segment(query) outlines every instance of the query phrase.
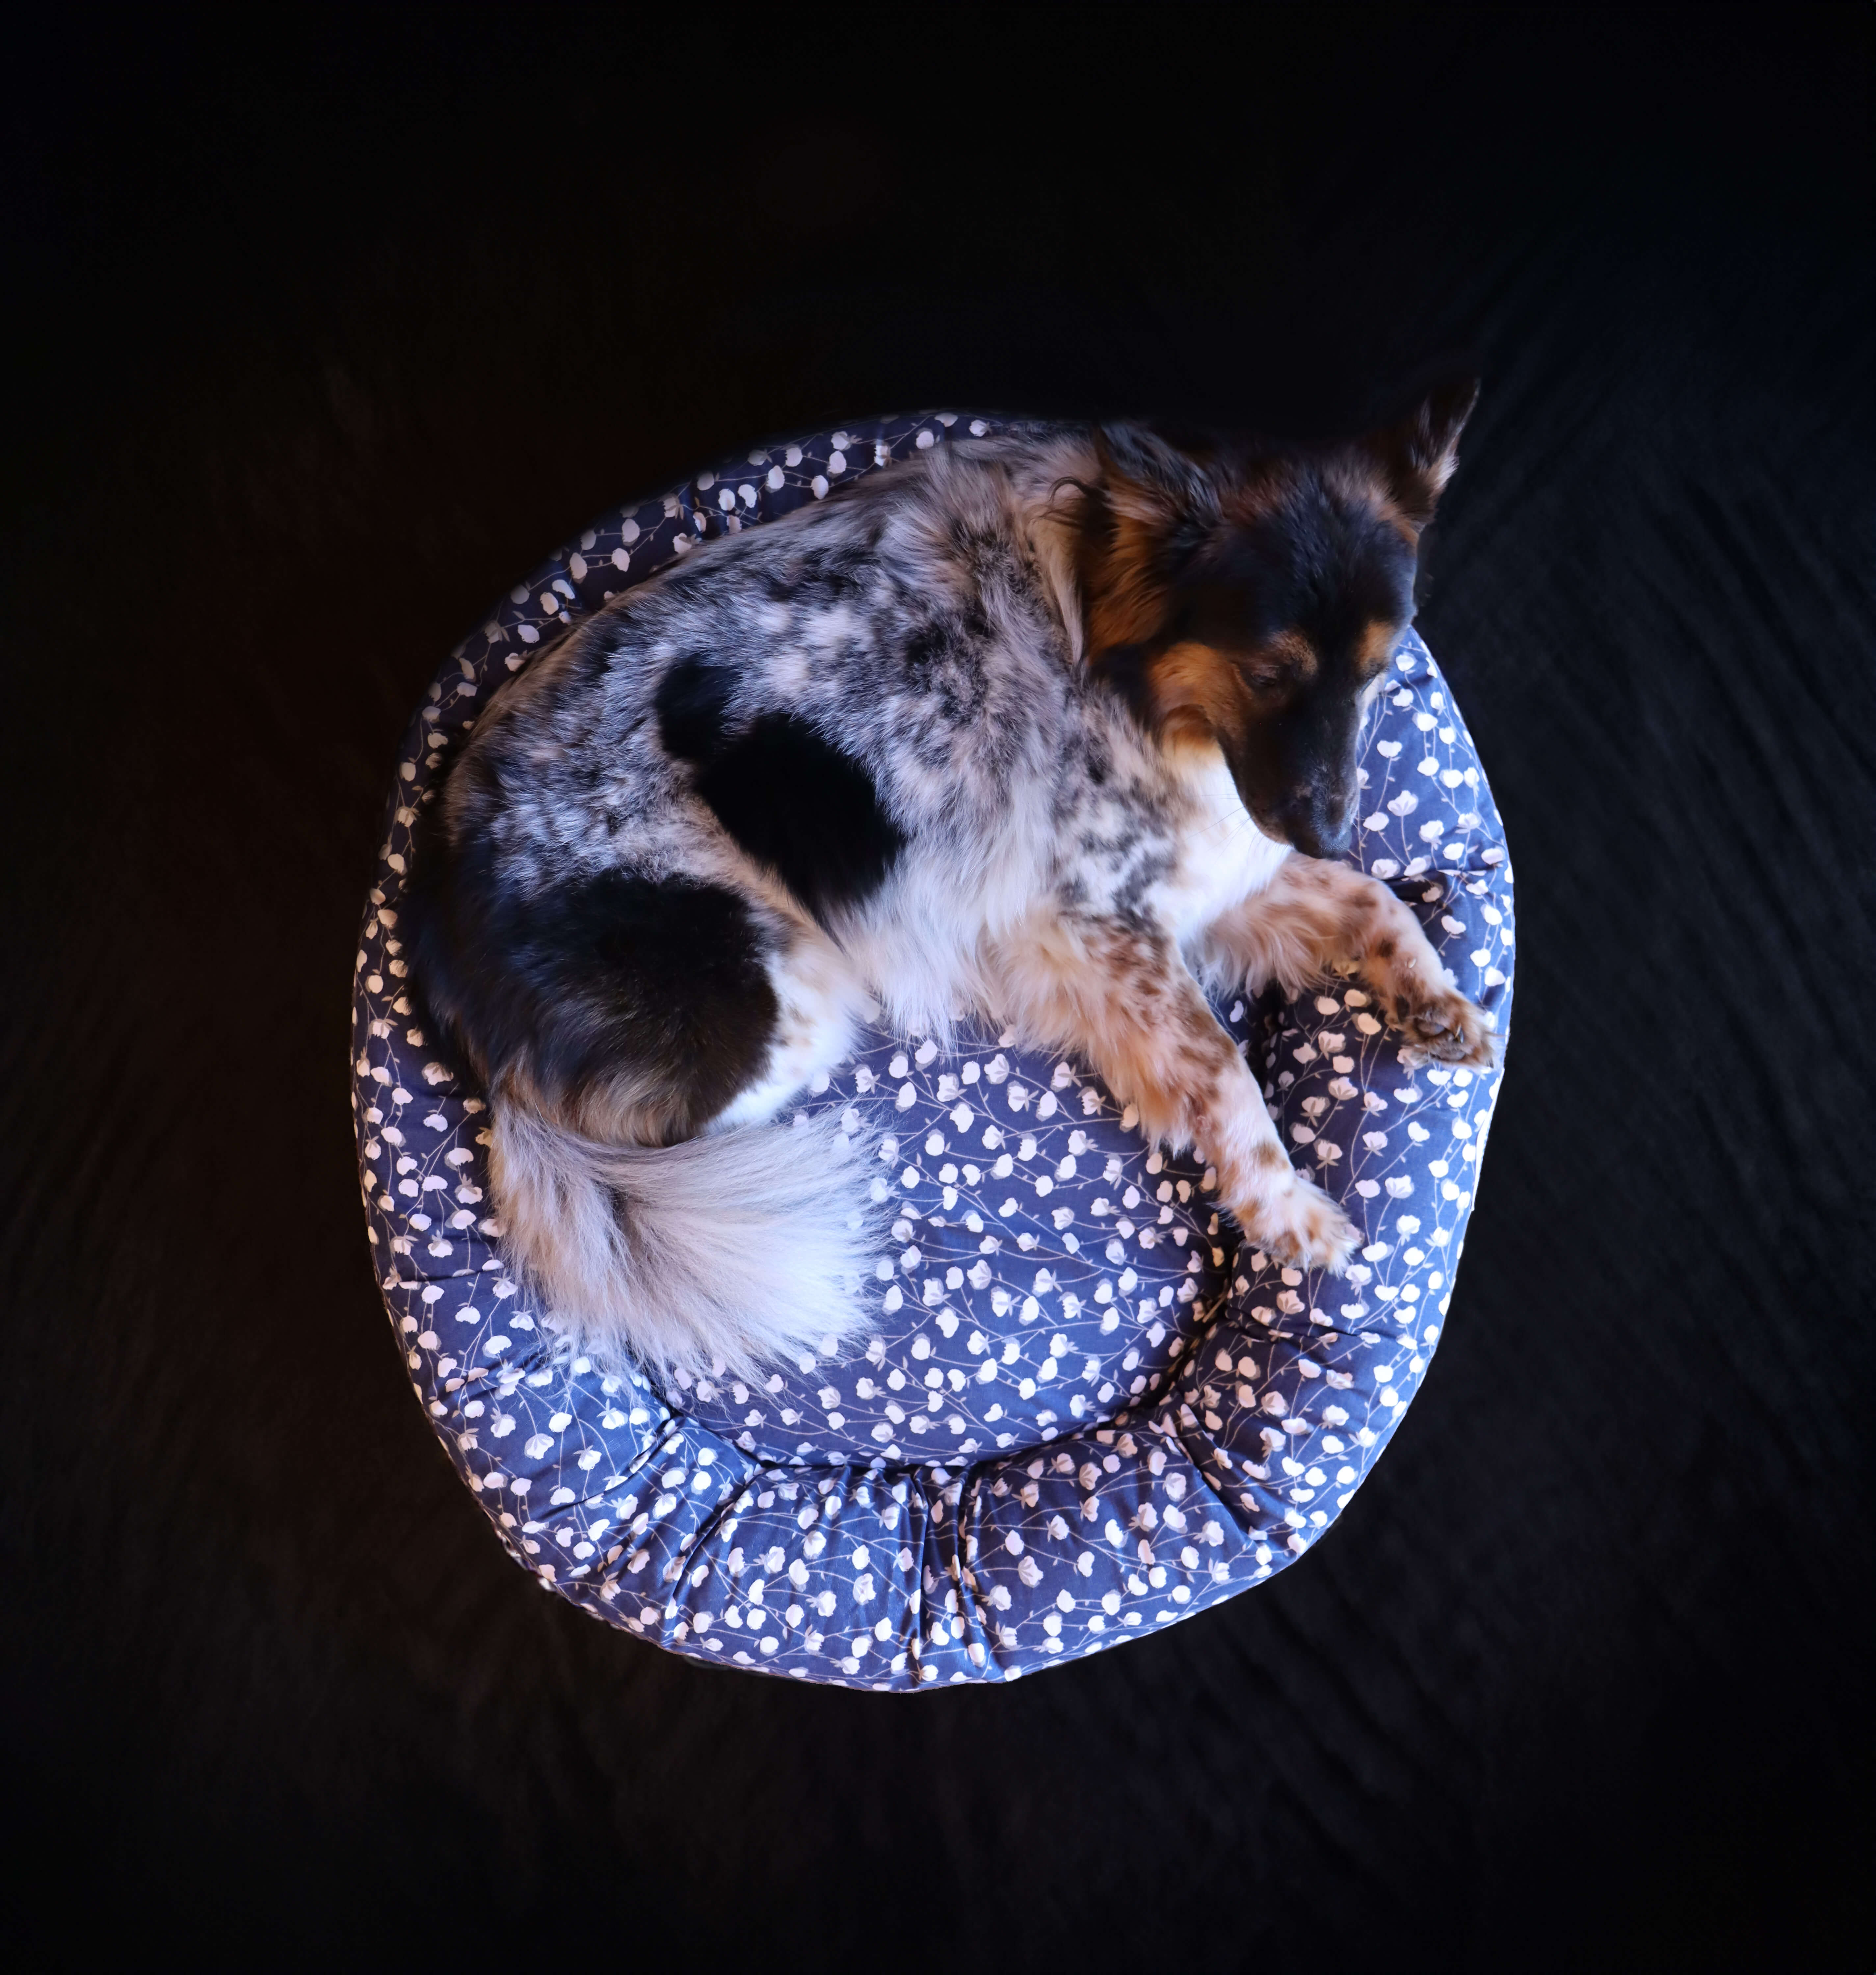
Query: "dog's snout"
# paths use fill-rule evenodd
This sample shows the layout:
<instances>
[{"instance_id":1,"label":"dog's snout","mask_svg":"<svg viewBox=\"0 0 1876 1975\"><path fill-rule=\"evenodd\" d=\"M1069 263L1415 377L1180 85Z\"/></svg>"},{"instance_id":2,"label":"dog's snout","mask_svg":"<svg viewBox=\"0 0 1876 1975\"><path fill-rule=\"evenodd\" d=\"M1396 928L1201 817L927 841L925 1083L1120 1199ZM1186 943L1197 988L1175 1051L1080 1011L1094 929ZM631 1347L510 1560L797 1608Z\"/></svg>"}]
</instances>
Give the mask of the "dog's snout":
<instances>
[{"instance_id":1,"label":"dog's snout","mask_svg":"<svg viewBox=\"0 0 1876 1975\"><path fill-rule=\"evenodd\" d=\"M1344 855L1349 848L1352 834L1351 820L1345 816L1338 820L1332 829L1319 833L1319 846L1309 853L1318 857L1338 858Z\"/></svg>"},{"instance_id":2,"label":"dog's snout","mask_svg":"<svg viewBox=\"0 0 1876 1975\"><path fill-rule=\"evenodd\" d=\"M1348 800L1325 800L1322 791L1306 787L1296 790L1279 810L1278 819L1283 838L1305 855L1323 859L1339 856L1346 851L1351 840L1353 803Z\"/></svg>"},{"instance_id":3,"label":"dog's snout","mask_svg":"<svg viewBox=\"0 0 1876 1975\"><path fill-rule=\"evenodd\" d=\"M1332 859L1341 856L1348 849L1352 832L1346 822L1332 830L1323 830L1308 823L1299 823L1286 828L1286 836L1293 846L1306 856L1320 859Z\"/></svg>"}]
</instances>

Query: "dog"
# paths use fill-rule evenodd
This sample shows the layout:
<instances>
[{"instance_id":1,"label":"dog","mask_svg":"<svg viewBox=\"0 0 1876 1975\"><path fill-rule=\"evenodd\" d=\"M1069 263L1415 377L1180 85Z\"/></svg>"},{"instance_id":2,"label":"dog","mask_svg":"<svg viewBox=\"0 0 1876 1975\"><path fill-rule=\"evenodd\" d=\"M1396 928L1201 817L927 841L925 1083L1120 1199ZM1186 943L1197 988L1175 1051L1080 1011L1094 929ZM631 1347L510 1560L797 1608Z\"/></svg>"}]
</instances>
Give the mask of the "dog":
<instances>
[{"instance_id":1,"label":"dog","mask_svg":"<svg viewBox=\"0 0 1876 1975\"><path fill-rule=\"evenodd\" d=\"M1222 1204L1255 1246L1294 1266L1339 1270L1358 1237L1341 1207L1291 1167L1253 1073L1205 992L1359 974L1406 1044L1445 1062L1484 1067L1495 1057L1489 1017L1459 994L1410 909L1381 882L1341 863L1357 797L1359 734L1413 608L1418 552L1477 392L1471 383L1434 393L1405 419L1352 442L1299 448L1177 434L1145 426L1042 426L938 448L763 527L713 541L601 608L502 689L476 726L419 833L407 914L416 981L490 1092L493 1199L511 1260L557 1331L603 1360L664 1369L758 1366L853 1335L876 1247L867 1198L838 1139L770 1122L876 1017L941 1037L973 1012L1089 1062L1162 1146L1203 1148Z\"/></svg>"}]
</instances>

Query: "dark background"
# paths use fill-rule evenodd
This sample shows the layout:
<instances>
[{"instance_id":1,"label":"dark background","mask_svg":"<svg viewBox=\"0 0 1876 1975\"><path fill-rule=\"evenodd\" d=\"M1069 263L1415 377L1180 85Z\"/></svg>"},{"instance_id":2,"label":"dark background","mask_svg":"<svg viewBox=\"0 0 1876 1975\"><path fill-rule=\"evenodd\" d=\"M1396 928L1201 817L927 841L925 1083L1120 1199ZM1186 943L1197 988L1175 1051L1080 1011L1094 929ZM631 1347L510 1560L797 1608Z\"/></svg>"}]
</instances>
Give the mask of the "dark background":
<instances>
[{"instance_id":1,"label":"dark background","mask_svg":"<svg viewBox=\"0 0 1876 1975\"><path fill-rule=\"evenodd\" d=\"M1868 1257L1872 550L1870 9L1521 13L1158 9L837 15L804 8L319 13L261 38L215 15L84 15L8 56L5 710L0 1684L11 1937L41 1964L166 1943L258 1958L508 1954L759 1968L1867 1969L1872 1963ZM350 966L397 734L438 660L491 599L596 511L765 435L922 405L1158 412L1303 433L1350 429L1468 357L1487 384L1443 521L1422 626L1460 688L1508 824L1521 892L1519 1020L1483 1198L1437 1365L1378 1477L1305 1566L1198 1622L1013 1687L895 1701L723 1674L662 1657L545 1596L503 1557L412 1406L367 1264L345 1093Z\"/></svg>"}]
</instances>

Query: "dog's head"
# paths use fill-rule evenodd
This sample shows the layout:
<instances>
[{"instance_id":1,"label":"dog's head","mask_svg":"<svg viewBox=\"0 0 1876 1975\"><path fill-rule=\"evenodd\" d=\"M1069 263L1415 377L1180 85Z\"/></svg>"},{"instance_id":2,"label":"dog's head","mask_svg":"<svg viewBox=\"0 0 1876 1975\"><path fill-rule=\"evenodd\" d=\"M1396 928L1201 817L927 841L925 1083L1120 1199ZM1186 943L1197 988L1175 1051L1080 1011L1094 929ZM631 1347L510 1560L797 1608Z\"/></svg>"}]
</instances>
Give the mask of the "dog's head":
<instances>
[{"instance_id":1,"label":"dog's head","mask_svg":"<svg viewBox=\"0 0 1876 1975\"><path fill-rule=\"evenodd\" d=\"M1455 463L1457 437L1477 394L1471 380L1435 392L1406 419L1359 440L1330 447L1284 448L1173 439L1138 426L1104 428L1096 437L1102 477L1084 491L1081 562L1090 665L1125 696L1148 730L1171 744L1185 738L1215 741L1228 764L1246 808L1264 833L1313 856L1334 855L1346 846L1357 794L1357 744L1362 718L1411 611L1421 535Z\"/></svg>"}]
</instances>

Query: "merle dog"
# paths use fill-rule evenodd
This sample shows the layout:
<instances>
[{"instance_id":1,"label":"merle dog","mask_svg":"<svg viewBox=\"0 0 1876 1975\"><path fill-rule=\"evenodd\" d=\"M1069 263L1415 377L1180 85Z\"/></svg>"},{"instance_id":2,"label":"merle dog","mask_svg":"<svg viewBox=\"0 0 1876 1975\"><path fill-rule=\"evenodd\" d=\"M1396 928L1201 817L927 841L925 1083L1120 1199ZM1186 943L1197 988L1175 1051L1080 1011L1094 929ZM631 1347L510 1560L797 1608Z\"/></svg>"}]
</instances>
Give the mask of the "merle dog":
<instances>
[{"instance_id":1,"label":"merle dog","mask_svg":"<svg viewBox=\"0 0 1876 1975\"><path fill-rule=\"evenodd\" d=\"M943 1035L968 1011L1089 1061L1158 1142L1203 1149L1223 1205L1262 1249L1303 1266L1339 1267L1355 1237L1340 1208L1290 1166L1251 1071L1209 1008L1204 989L1358 972L1412 1047L1460 1064L1492 1060L1487 1018L1457 993L1410 910L1383 886L1341 863L1358 790L1358 736L1411 608L1418 552L1474 393L1437 393L1404 422L1356 442L1312 449L1171 439L1142 427L1048 428L938 448L809 509L708 544L602 609L501 692L474 732L419 842L409 918L418 981L489 1087L494 1202L510 1250L554 1323L586 1349L661 1365L756 1363L852 1331L871 1237L863 1193L833 1139L767 1122L882 1008L899 1024Z\"/></svg>"}]
</instances>

